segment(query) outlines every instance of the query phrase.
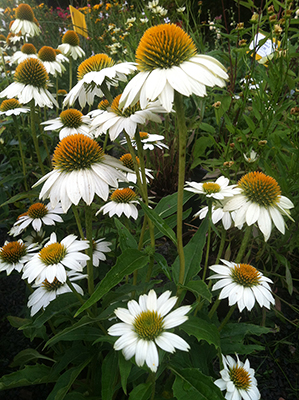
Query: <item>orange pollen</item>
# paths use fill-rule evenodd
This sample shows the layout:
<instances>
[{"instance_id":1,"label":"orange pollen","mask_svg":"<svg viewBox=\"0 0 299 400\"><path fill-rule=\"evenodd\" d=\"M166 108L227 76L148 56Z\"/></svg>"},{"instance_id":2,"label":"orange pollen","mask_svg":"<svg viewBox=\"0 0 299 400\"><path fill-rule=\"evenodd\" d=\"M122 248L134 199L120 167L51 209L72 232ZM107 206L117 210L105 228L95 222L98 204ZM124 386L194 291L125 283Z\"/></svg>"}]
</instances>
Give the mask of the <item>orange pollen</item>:
<instances>
[{"instance_id":1,"label":"orange pollen","mask_svg":"<svg viewBox=\"0 0 299 400\"><path fill-rule=\"evenodd\" d=\"M142 141L142 139L147 139L149 136L149 134L145 132L139 132L139 135Z\"/></svg>"},{"instance_id":2,"label":"orange pollen","mask_svg":"<svg viewBox=\"0 0 299 400\"><path fill-rule=\"evenodd\" d=\"M217 184L212 182L205 182L202 187L203 187L204 192L208 194L216 193L220 192L221 186Z\"/></svg>"},{"instance_id":3,"label":"orange pollen","mask_svg":"<svg viewBox=\"0 0 299 400\"><path fill-rule=\"evenodd\" d=\"M134 165L132 157L130 153L127 153L120 157L120 161L122 162L124 166L132 170L134 170ZM136 160L139 166L140 162L140 161L138 157L136 155Z\"/></svg>"},{"instance_id":4,"label":"orange pollen","mask_svg":"<svg viewBox=\"0 0 299 400\"><path fill-rule=\"evenodd\" d=\"M3 112L11 110L16 108L21 107L21 105L17 99L8 99L3 101L0 106L0 110Z\"/></svg>"},{"instance_id":5,"label":"orange pollen","mask_svg":"<svg viewBox=\"0 0 299 400\"><path fill-rule=\"evenodd\" d=\"M31 205L28 210L26 214L31 218L33 219L42 218L47 215L49 211L45 205L41 203L36 203L32 205Z\"/></svg>"},{"instance_id":6,"label":"orange pollen","mask_svg":"<svg viewBox=\"0 0 299 400\"><path fill-rule=\"evenodd\" d=\"M187 61L196 54L197 50L195 45L190 36L175 24L161 24L150 28L145 32L139 43L136 53L136 61L138 64L138 68L142 71L151 71L155 69L167 69L174 66L178 66L185 61Z\"/></svg>"},{"instance_id":7,"label":"orange pollen","mask_svg":"<svg viewBox=\"0 0 299 400\"><path fill-rule=\"evenodd\" d=\"M60 141L56 148L54 152L53 159L53 164L55 169L59 169L60 171L69 172L76 170L90 169L92 164L94 164L102 162L102 157L104 156L104 152L97 142L83 134L74 134L66 137Z\"/></svg>"},{"instance_id":8,"label":"orange pollen","mask_svg":"<svg viewBox=\"0 0 299 400\"><path fill-rule=\"evenodd\" d=\"M261 172L251 172L242 177L238 183L238 185L242 190L243 193L251 202L256 203L266 208L270 206L275 206L279 202L281 194L280 188L276 180L272 177L268 176Z\"/></svg>"},{"instance_id":9,"label":"orange pollen","mask_svg":"<svg viewBox=\"0 0 299 400\"><path fill-rule=\"evenodd\" d=\"M62 43L64 44L66 43L71 45L72 46L78 46L79 44L79 37L75 31L69 30L64 35L62 39Z\"/></svg>"},{"instance_id":10,"label":"orange pollen","mask_svg":"<svg viewBox=\"0 0 299 400\"><path fill-rule=\"evenodd\" d=\"M45 247L39 252L39 256L42 262L48 266L50 265L57 264L62 261L65 256L67 252L65 247L59 243L52 243Z\"/></svg>"},{"instance_id":11,"label":"orange pollen","mask_svg":"<svg viewBox=\"0 0 299 400\"><path fill-rule=\"evenodd\" d=\"M242 367L233 367L229 372L230 378L234 384L237 389L248 390L250 386L251 383L251 379L249 373Z\"/></svg>"},{"instance_id":12,"label":"orange pollen","mask_svg":"<svg viewBox=\"0 0 299 400\"><path fill-rule=\"evenodd\" d=\"M42 282L42 286L48 291L54 291L58 289L59 288L65 284L62 283L55 277L52 283L49 283L47 279L46 279Z\"/></svg>"},{"instance_id":13,"label":"orange pollen","mask_svg":"<svg viewBox=\"0 0 299 400\"><path fill-rule=\"evenodd\" d=\"M32 54L36 54L36 49L34 45L30 43L27 43L23 45L21 49L21 52L28 55Z\"/></svg>"},{"instance_id":14,"label":"orange pollen","mask_svg":"<svg viewBox=\"0 0 299 400\"><path fill-rule=\"evenodd\" d=\"M81 80L84 76L86 74L93 71L101 71L102 69L112 67L114 64L113 60L107 55L105 54L97 54L93 56L84 61L79 65L77 74L78 80Z\"/></svg>"},{"instance_id":15,"label":"orange pollen","mask_svg":"<svg viewBox=\"0 0 299 400\"><path fill-rule=\"evenodd\" d=\"M113 192L110 197L111 200L117 203L129 203L132 201L137 199L137 196L133 190L129 188L125 188L121 189L118 189Z\"/></svg>"},{"instance_id":16,"label":"orange pollen","mask_svg":"<svg viewBox=\"0 0 299 400\"><path fill-rule=\"evenodd\" d=\"M4 262L6 262L12 264L19 262L20 259L27 254L27 252L25 244L21 243L18 241L14 241L6 244L0 250L0 259Z\"/></svg>"},{"instance_id":17,"label":"orange pollen","mask_svg":"<svg viewBox=\"0 0 299 400\"><path fill-rule=\"evenodd\" d=\"M231 272L231 276L234 282L242 286L246 287L250 287L255 286L260 284L261 277L261 273L254 267L248 264L244 264L240 263L242 264L236 264L232 270Z\"/></svg>"}]
</instances>

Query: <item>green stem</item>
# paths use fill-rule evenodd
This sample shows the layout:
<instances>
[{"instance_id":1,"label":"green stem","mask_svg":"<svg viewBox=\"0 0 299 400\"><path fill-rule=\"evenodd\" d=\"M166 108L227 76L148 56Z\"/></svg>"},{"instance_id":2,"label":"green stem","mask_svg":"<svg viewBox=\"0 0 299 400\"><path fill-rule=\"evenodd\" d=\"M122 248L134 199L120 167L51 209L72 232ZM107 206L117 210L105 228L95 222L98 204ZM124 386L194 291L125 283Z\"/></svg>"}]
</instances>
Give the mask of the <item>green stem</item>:
<instances>
[{"instance_id":1,"label":"green stem","mask_svg":"<svg viewBox=\"0 0 299 400\"><path fill-rule=\"evenodd\" d=\"M136 174L137 180L137 184L141 194L141 195L144 200L143 187L140 176L140 171L138 163L136 159L135 151L134 150L131 140L129 136L126 132L124 132L129 150L132 157L133 164L134 166L134 170Z\"/></svg>"},{"instance_id":2,"label":"green stem","mask_svg":"<svg viewBox=\"0 0 299 400\"><path fill-rule=\"evenodd\" d=\"M216 311L220 303L220 299L218 297L217 299L213 305L210 311L209 312L208 317L211 319Z\"/></svg>"},{"instance_id":3,"label":"green stem","mask_svg":"<svg viewBox=\"0 0 299 400\"><path fill-rule=\"evenodd\" d=\"M81 222L78 211L77 207L73 204L72 205L72 209L77 225L80 236L83 241L85 238L83 231Z\"/></svg>"},{"instance_id":4,"label":"green stem","mask_svg":"<svg viewBox=\"0 0 299 400\"><path fill-rule=\"evenodd\" d=\"M34 144L37 157L39 166L43 175L45 174L45 171L44 166L42 162L37 136L36 132L35 121L36 114L35 113L35 103L33 98L30 103L30 107L31 127L31 132Z\"/></svg>"},{"instance_id":5,"label":"green stem","mask_svg":"<svg viewBox=\"0 0 299 400\"><path fill-rule=\"evenodd\" d=\"M209 254L211 238L211 226L213 222L212 221L212 201L209 201L210 199L208 201L208 224L209 222L208 231L208 235L206 249L206 253L204 269L202 279L203 283L204 282L206 277L208 265L209 258Z\"/></svg>"},{"instance_id":6,"label":"green stem","mask_svg":"<svg viewBox=\"0 0 299 400\"><path fill-rule=\"evenodd\" d=\"M88 285L88 291L90 295L94 292L94 287L93 266L93 247L92 226L92 216L93 218L92 206L90 206L86 205L85 212L86 235L86 238L89 243L89 248L87 249L87 253L90 258L87 262Z\"/></svg>"},{"instance_id":7,"label":"green stem","mask_svg":"<svg viewBox=\"0 0 299 400\"><path fill-rule=\"evenodd\" d=\"M226 230L222 227L221 237L221 241L219 247L217 256L215 264L218 264L220 259L225 245L226 237Z\"/></svg>"},{"instance_id":8,"label":"green stem","mask_svg":"<svg viewBox=\"0 0 299 400\"><path fill-rule=\"evenodd\" d=\"M146 179L145 168L144 154L143 147L138 129L135 133L135 138L137 146L138 154L140 162L140 166L142 178L142 182L144 198L143 200L148 207L148 195ZM154 225L151 220L147 217L150 235L150 241L151 251L150 256L149 267L147 272L146 281L147 282L149 281L152 273L154 263L155 241L154 229Z\"/></svg>"},{"instance_id":9,"label":"green stem","mask_svg":"<svg viewBox=\"0 0 299 400\"><path fill-rule=\"evenodd\" d=\"M108 130L107 133L106 133L103 145L103 152L105 152L109 136Z\"/></svg>"},{"instance_id":10,"label":"green stem","mask_svg":"<svg viewBox=\"0 0 299 400\"><path fill-rule=\"evenodd\" d=\"M185 113L182 95L175 91L174 99L177 121L179 140L179 155L178 178L178 186L177 209L177 247L179 258L180 264L179 279L178 284L184 284L185 274L185 258L183 246L183 199L184 191L185 175L186 153L186 147L187 129L185 119Z\"/></svg>"},{"instance_id":11,"label":"green stem","mask_svg":"<svg viewBox=\"0 0 299 400\"><path fill-rule=\"evenodd\" d=\"M235 263L240 263L245 252L249 241L251 237L252 226L247 226L245 230L245 231L241 245L238 253L235 259Z\"/></svg>"},{"instance_id":12,"label":"green stem","mask_svg":"<svg viewBox=\"0 0 299 400\"><path fill-rule=\"evenodd\" d=\"M229 320L235 309L237 305L238 304L236 304L232 306L224 319L218 329L219 331L220 332L224 327Z\"/></svg>"},{"instance_id":13,"label":"green stem","mask_svg":"<svg viewBox=\"0 0 299 400\"><path fill-rule=\"evenodd\" d=\"M25 190L28 191L28 187L26 175L26 168L25 159L22 147L22 142L21 135L17 121L17 119L15 115L12 115L13 117L15 127L17 134L19 146L19 149L21 158L22 168L24 180Z\"/></svg>"},{"instance_id":14,"label":"green stem","mask_svg":"<svg viewBox=\"0 0 299 400\"><path fill-rule=\"evenodd\" d=\"M46 151L47 155L48 166L51 167L51 158L47 143L44 135L46 134L44 132L42 126L40 123L40 113L38 113L37 116L37 121L40 131L41 136L43 141L44 147ZM46 107L45 109L44 107L44 121L48 120L47 119Z\"/></svg>"},{"instance_id":15,"label":"green stem","mask_svg":"<svg viewBox=\"0 0 299 400\"><path fill-rule=\"evenodd\" d=\"M85 303L84 300L80 294L81 293L78 293L74 287L69 279L67 277L67 281L66 282L69 287L71 290L75 295L82 305Z\"/></svg>"}]
</instances>

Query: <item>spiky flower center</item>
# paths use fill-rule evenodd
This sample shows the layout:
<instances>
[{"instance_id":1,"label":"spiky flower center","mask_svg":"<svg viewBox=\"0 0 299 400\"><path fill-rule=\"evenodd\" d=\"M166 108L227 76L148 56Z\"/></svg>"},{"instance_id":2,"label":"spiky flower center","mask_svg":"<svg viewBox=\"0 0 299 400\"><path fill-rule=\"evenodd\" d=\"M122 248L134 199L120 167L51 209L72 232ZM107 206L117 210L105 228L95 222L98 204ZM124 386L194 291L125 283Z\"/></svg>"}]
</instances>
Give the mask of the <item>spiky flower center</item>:
<instances>
[{"instance_id":1,"label":"spiky flower center","mask_svg":"<svg viewBox=\"0 0 299 400\"><path fill-rule=\"evenodd\" d=\"M162 24L150 28L145 32L139 43L136 53L136 61L138 65L138 69L142 71L151 71L155 69L168 69L174 66L178 66L189 59L196 54L197 50L190 36L175 24Z\"/></svg>"},{"instance_id":2,"label":"spiky flower center","mask_svg":"<svg viewBox=\"0 0 299 400\"><path fill-rule=\"evenodd\" d=\"M120 157L120 161L122 162L124 166L132 170L134 170L134 165L132 157L133 156L129 153L127 153ZM136 155L136 160L138 164L138 166L140 162L138 157Z\"/></svg>"},{"instance_id":3,"label":"spiky flower center","mask_svg":"<svg viewBox=\"0 0 299 400\"><path fill-rule=\"evenodd\" d=\"M56 61L56 55L55 51L52 47L48 46L44 46L39 50L38 55L39 59L40 59L45 62L52 62Z\"/></svg>"},{"instance_id":4,"label":"spiky flower center","mask_svg":"<svg viewBox=\"0 0 299 400\"><path fill-rule=\"evenodd\" d=\"M69 110L62 111L60 114L60 118L65 127L76 128L80 127L82 125L82 121L81 118L83 115L81 112L75 109L67 109Z\"/></svg>"},{"instance_id":5,"label":"spiky flower center","mask_svg":"<svg viewBox=\"0 0 299 400\"><path fill-rule=\"evenodd\" d=\"M234 282L244 287L250 287L255 286L260 284L260 279L261 275L258 270L254 267L248 264L241 264L243 263L235 265L231 272L231 276Z\"/></svg>"},{"instance_id":6,"label":"spiky flower center","mask_svg":"<svg viewBox=\"0 0 299 400\"><path fill-rule=\"evenodd\" d=\"M0 258L2 262L7 262L5 263L13 264L19 262L21 258L27 254L27 252L25 244L18 241L14 241L6 244L0 250Z\"/></svg>"},{"instance_id":7,"label":"spiky flower center","mask_svg":"<svg viewBox=\"0 0 299 400\"><path fill-rule=\"evenodd\" d=\"M238 186L242 189L243 193L250 201L266 208L271 206L275 206L279 202L281 193L280 187L275 179L260 172L251 172L242 177L240 181L238 182Z\"/></svg>"},{"instance_id":8,"label":"spiky flower center","mask_svg":"<svg viewBox=\"0 0 299 400\"><path fill-rule=\"evenodd\" d=\"M109 101L107 100L103 100L100 102L99 103L97 108L101 110L106 111L110 105Z\"/></svg>"},{"instance_id":9,"label":"spiky flower center","mask_svg":"<svg viewBox=\"0 0 299 400\"><path fill-rule=\"evenodd\" d=\"M163 331L163 317L159 315L156 311L143 311L136 317L134 323L133 322L134 329L138 336L143 339L148 341L153 340L159 336Z\"/></svg>"},{"instance_id":10,"label":"spiky flower center","mask_svg":"<svg viewBox=\"0 0 299 400\"><path fill-rule=\"evenodd\" d=\"M42 283L42 285L47 291L52 292L50 291L55 291L60 288L60 287L64 285L64 283L62 283L55 277L52 283L49 283L47 279L45 279Z\"/></svg>"},{"instance_id":11,"label":"spiky flower center","mask_svg":"<svg viewBox=\"0 0 299 400\"><path fill-rule=\"evenodd\" d=\"M202 187L203 187L204 192L208 194L219 193L221 188L219 184L212 182L205 182Z\"/></svg>"},{"instance_id":12,"label":"spiky flower center","mask_svg":"<svg viewBox=\"0 0 299 400\"><path fill-rule=\"evenodd\" d=\"M121 116L122 117L127 118L136 113L136 112L141 110L140 104L139 101L135 104L132 106L128 106L124 111L123 108L119 108L119 103L121 95L121 94L114 98L114 99L111 105L111 111L117 115Z\"/></svg>"},{"instance_id":13,"label":"spiky flower center","mask_svg":"<svg viewBox=\"0 0 299 400\"><path fill-rule=\"evenodd\" d=\"M38 88L47 88L47 82L49 78L46 70L44 66L40 60L33 58L27 58L17 66L14 77L14 81L27 85L31 85Z\"/></svg>"},{"instance_id":14,"label":"spiky flower center","mask_svg":"<svg viewBox=\"0 0 299 400\"><path fill-rule=\"evenodd\" d=\"M36 54L36 49L34 45L30 43L26 43L22 46L21 51L23 53L29 55Z\"/></svg>"},{"instance_id":15,"label":"spiky flower center","mask_svg":"<svg viewBox=\"0 0 299 400\"><path fill-rule=\"evenodd\" d=\"M137 199L137 195L136 194L132 189L128 188L124 188L122 189L118 189L113 192L110 197L112 201L116 202L117 203L129 203L132 201Z\"/></svg>"},{"instance_id":16,"label":"spiky flower center","mask_svg":"<svg viewBox=\"0 0 299 400\"><path fill-rule=\"evenodd\" d=\"M75 31L69 30L64 35L62 39L62 43L71 45L72 46L78 46L79 44L79 37Z\"/></svg>"},{"instance_id":17,"label":"spiky flower center","mask_svg":"<svg viewBox=\"0 0 299 400\"><path fill-rule=\"evenodd\" d=\"M67 253L65 246L59 243L52 243L45 247L39 252L39 256L42 262L48 266L50 265L57 264L63 260Z\"/></svg>"},{"instance_id":18,"label":"spiky flower center","mask_svg":"<svg viewBox=\"0 0 299 400\"><path fill-rule=\"evenodd\" d=\"M145 132L139 132L139 137L140 135L141 140L148 139L149 138L149 134Z\"/></svg>"},{"instance_id":19,"label":"spiky flower center","mask_svg":"<svg viewBox=\"0 0 299 400\"><path fill-rule=\"evenodd\" d=\"M83 134L73 134L75 135L70 135L61 140L54 151L53 160L54 169L58 169L63 172L71 172L75 170L79 170L90 169L92 164L100 163L104 154L102 149L97 142Z\"/></svg>"},{"instance_id":20,"label":"spiky flower center","mask_svg":"<svg viewBox=\"0 0 299 400\"><path fill-rule=\"evenodd\" d=\"M20 4L15 11L16 19L22 20L26 20L32 22L34 22L34 14L32 8L27 4Z\"/></svg>"},{"instance_id":21,"label":"spiky flower center","mask_svg":"<svg viewBox=\"0 0 299 400\"><path fill-rule=\"evenodd\" d=\"M114 64L113 60L107 55L105 54L97 54L93 56L84 61L79 65L77 73L78 80L81 80L84 76L86 74L93 71L101 71L102 69L112 67Z\"/></svg>"},{"instance_id":22,"label":"spiky flower center","mask_svg":"<svg viewBox=\"0 0 299 400\"><path fill-rule=\"evenodd\" d=\"M232 381L237 389L248 390L250 386L251 382L251 379L249 373L242 367L235 367L231 369L230 369L229 373L231 381Z\"/></svg>"},{"instance_id":23,"label":"spiky flower center","mask_svg":"<svg viewBox=\"0 0 299 400\"><path fill-rule=\"evenodd\" d=\"M31 218L34 219L42 218L47 215L49 211L45 205L41 203L36 203L32 205L31 205L28 210L26 214L27 215Z\"/></svg>"},{"instance_id":24,"label":"spiky flower center","mask_svg":"<svg viewBox=\"0 0 299 400\"><path fill-rule=\"evenodd\" d=\"M0 108L1 111L4 112L20 107L21 107L21 105L18 100L14 99L7 99L9 100L5 100L1 103Z\"/></svg>"}]
</instances>

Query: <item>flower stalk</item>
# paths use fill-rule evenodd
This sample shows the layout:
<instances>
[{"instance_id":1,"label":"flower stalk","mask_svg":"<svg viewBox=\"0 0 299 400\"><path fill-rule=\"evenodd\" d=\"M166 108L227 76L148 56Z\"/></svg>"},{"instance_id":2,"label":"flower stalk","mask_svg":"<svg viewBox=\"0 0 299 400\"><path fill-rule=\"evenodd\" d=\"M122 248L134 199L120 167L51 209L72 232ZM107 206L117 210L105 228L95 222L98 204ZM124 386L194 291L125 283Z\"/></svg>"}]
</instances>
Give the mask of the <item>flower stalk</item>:
<instances>
[{"instance_id":1,"label":"flower stalk","mask_svg":"<svg viewBox=\"0 0 299 400\"><path fill-rule=\"evenodd\" d=\"M185 118L185 112L184 108L182 95L175 90L174 101L177 119L178 132L179 138L179 156L178 179L178 186L177 209L177 249L180 261L179 284L184 284L185 266L185 258L183 246L183 200L185 177L186 151L186 146L187 130Z\"/></svg>"}]
</instances>

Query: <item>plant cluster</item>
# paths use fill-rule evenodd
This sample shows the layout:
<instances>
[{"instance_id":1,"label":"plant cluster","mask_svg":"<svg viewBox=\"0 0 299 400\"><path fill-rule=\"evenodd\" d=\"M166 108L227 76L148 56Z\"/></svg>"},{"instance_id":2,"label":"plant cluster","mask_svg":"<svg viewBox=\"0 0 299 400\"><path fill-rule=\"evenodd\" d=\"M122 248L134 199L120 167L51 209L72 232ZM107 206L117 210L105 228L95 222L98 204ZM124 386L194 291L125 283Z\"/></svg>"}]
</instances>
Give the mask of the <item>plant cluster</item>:
<instances>
[{"instance_id":1,"label":"plant cluster","mask_svg":"<svg viewBox=\"0 0 299 400\"><path fill-rule=\"evenodd\" d=\"M86 17L88 37L79 36L72 28L69 11L27 4L9 5L1 11L3 35L1 40L0 127L0 203L1 229L7 233L7 239L0 249L0 271L4 274L18 274L27 284L29 296L24 318L10 316L9 321L29 338L42 340L43 350L25 349L14 358L13 365L18 369L0 378L0 391L24 385L51 384L53 389L47 399L144 399L211 399L256 400L261 397L255 371L250 365L252 355L263 350L261 335L273 336L275 315L282 318L281 301L297 313L298 309L280 296L280 287L296 293L298 246L298 115L298 11L292 1L269 0L263 8L257 8L251 0L241 2L252 14L250 21L236 21L224 11L222 17L201 21L201 1L196 13L187 5L175 4L168 9L157 0L131 6L126 2L104 2L79 9Z\"/></svg>"}]
</instances>

